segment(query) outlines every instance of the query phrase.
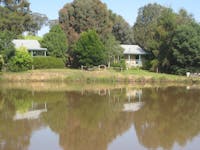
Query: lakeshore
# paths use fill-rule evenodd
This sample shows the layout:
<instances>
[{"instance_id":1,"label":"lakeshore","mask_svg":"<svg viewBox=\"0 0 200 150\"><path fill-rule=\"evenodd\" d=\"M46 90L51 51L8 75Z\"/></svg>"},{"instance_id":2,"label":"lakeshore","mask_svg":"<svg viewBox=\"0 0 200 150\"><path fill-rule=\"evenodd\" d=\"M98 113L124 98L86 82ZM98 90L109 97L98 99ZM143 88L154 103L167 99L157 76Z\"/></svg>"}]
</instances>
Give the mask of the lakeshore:
<instances>
[{"instance_id":1,"label":"lakeshore","mask_svg":"<svg viewBox=\"0 0 200 150\"><path fill-rule=\"evenodd\" d=\"M199 84L200 82L200 78L193 78L191 77L189 78L185 76L172 75L160 73L155 73L139 69L134 69L122 71L123 72L112 70L104 70L88 71L73 69L43 69L41 70L32 70L24 72L17 73L9 72L4 72L0 74L0 80L4 82L58 82L70 82L97 83L135 83L133 82L140 83L173 83L192 83Z\"/></svg>"}]
</instances>

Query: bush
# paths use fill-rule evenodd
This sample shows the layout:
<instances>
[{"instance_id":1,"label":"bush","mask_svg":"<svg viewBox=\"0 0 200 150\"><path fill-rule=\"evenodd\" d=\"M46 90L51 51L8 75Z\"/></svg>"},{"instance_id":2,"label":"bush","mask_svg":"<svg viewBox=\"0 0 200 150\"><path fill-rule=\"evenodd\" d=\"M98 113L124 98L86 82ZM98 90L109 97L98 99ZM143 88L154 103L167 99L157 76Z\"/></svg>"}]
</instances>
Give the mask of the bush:
<instances>
[{"instance_id":1,"label":"bush","mask_svg":"<svg viewBox=\"0 0 200 150\"><path fill-rule=\"evenodd\" d=\"M2 55L0 55L0 72L2 70L4 63L4 61Z\"/></svg>"},{"instance_id":2,"label":"bush","mask_svg":"<svg viewBox=\"0 0 200 150\"><path fill-rule=\"evenodd\" d=\"M64 68L65 66L65 65L64 61L60 58L53 57L47 56L49 57L33 57L33 63L34 69L44 69L59 68Z\"/></svg>"},{"instance_id":3,"label":"bush","mask_svg":"<svg viewBox=\"0 0 200 150\"><path fill-rule=\"evenodd\" d=\"M124 59L120 60L119 62L111 64L111 67L118 67L124 70L126 69L126 64Z\"/></svg>"},{"instance_id":4,"label":"bush","mask_svg":"<svg viewBox=\"0 0 200 150\"><path fill-rule=\"evenodd\" d=\"M182 75L186 75L186 72L196 73L200 72L200 70L197 66L196 68L194 67L187 67L183 68L176 66L172 66L172 72L173 74Z\"/></svg>"},{"instance_id":5,"label":"bush","mask_svg":"<svg viewBox=\"0 0 200 150\"><path fill-rule=\"evenodd\" d=\"M31 69L33 60L29 53L27 52L26 48L20 47L22 48L17 49L15 56L10 59L8 63L8 69L11 71L15 72L26 71L30 69Z\"/></svg>"}]
</instances>

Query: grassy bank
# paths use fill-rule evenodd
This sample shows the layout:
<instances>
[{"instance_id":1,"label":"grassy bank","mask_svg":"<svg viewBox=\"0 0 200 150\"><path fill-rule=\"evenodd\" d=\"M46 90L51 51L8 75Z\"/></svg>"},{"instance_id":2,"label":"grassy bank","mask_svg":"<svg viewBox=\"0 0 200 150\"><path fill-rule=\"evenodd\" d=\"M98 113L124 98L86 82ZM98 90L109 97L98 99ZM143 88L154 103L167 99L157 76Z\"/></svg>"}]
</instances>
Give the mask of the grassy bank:
<instances>
[{"instance_id":1,"label":"grassy bank","mask_svg":"<svg viewBox=\"0 0 200 150\"><path fill-rule=\"evenodd\" d=\"M89 71L85 71L72 69L47 69L45 70L33 70L25 72L15 73L8 72L0 74L0 78L2 81L19 82L27 81L36 82L46 82L50 81L55 82L61 81L68 82L111 82L109 83L116 82L124 82L128 83L133 82L175 82L196 83L200 83L200 79L198 78L188 78L184 76L169 75L167 74L154 73L143 70L138 69L128 70L122 72L118 72L113 70Z\"/></svg>"}]
</instances>

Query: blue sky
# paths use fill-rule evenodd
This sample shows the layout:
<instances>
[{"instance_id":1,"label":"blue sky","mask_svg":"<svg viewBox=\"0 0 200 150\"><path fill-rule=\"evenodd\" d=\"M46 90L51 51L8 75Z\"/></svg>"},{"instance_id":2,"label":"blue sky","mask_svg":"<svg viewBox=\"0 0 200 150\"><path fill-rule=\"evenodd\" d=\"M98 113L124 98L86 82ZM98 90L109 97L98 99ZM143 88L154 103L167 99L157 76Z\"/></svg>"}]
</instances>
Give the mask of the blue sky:
<instances>
[{"instance_id":1,"label":"blue sky","mask_svg":"<svg viewBox=\"0 0 200 150\"><path fill-rule=\"evenodd\" d=\"M155 3L155 2L165 6L170 7L176 12L180 9L182 8L186 9L189 13L193 14L194 18L199 22L200 22L200 1L198 0L102 0L102 2L106 3L108 8L112 10L114 12L124 17L125 20L131 25L133 25L136 19L138 11L139 8L149 3ZM31 9L33 12L37 12L45 14L51 19L57 19L58 17L58 12L66 3L70 3L74 0L54 0L50 1L36 0L28 0L31 4ZM41 35L48 31L46 30L48 29L43 29L39 34Z\"/></svg>"}]
</instances>

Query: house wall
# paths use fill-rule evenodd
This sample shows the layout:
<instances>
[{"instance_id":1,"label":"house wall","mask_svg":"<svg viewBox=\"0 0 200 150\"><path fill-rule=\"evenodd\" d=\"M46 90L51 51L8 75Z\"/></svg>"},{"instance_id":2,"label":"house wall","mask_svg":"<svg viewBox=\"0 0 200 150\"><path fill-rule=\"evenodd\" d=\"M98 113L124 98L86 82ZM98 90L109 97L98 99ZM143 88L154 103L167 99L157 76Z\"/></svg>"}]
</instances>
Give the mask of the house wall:
<instances>
[{"instance_id":1,"label":"house wall","mask_svg":"<svg viewBox=\"0 0 200 150\"><path fill-rule=\"evenodd\" d=\"M129 55L125 55L125 61L128 68L135 67L142 67L142 58L141 54L139 59L139 55L135 55L131 54Z\"/></svg>"},{"instance_id":2,"label":"house wall","mask_svg":"<svg viewBox=\"0 0 200 150\"><path fill-rule=\"evenodd\" d=\"M36 50L28 50L32 57L35 56L46 56L46 51Z\"/></svg>"}]
</instances>

